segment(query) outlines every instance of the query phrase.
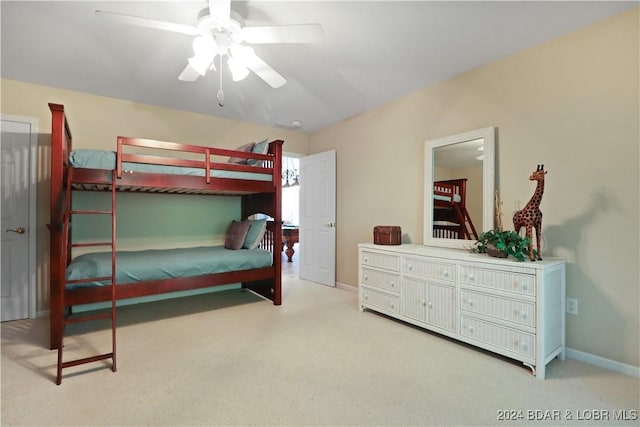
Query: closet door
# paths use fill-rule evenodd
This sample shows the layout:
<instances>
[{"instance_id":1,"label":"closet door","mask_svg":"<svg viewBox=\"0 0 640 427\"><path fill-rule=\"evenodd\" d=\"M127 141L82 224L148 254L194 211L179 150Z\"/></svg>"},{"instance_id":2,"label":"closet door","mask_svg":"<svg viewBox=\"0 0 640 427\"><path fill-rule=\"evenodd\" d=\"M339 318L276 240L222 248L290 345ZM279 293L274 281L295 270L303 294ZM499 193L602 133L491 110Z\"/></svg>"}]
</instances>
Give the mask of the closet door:
<instances>
[{"instance_id":1,"label":"closet door","mask_svg":"<svg viewBox=\"0 0 640 427\"><path fill-rule=\"evenodd\" d=\"M2 129L0 143L0 159L2 175L0 179L2 196L1 243L1 320L6 321L35 317L35 174L35 153L37 141L37 119L15 117L2 115Z\"/></svg>"}]
</instances>

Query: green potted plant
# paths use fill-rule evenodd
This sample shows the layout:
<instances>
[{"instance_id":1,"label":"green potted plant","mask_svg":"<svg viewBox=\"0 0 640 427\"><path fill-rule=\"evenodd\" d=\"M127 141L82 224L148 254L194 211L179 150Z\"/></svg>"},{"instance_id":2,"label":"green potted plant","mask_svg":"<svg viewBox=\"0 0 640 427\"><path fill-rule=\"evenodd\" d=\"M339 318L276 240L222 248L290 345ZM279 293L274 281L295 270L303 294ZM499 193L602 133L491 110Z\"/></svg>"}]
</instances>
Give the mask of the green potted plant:
<instances>
[{"instance_id":1,"label":"green potted plant","mask_svg":"<svg viewBox=\"0 0 640 427\"><path fill-rule=\"evenodd\" d=\"M528 258L530 238L521 236L514 231L509 231L494 229L482 233L478 237L478 239L471 248L471 252L478 253L486 253L492 256L505 258L510 255L519 261L523 261Z\"/></svg>"}]
</instances>

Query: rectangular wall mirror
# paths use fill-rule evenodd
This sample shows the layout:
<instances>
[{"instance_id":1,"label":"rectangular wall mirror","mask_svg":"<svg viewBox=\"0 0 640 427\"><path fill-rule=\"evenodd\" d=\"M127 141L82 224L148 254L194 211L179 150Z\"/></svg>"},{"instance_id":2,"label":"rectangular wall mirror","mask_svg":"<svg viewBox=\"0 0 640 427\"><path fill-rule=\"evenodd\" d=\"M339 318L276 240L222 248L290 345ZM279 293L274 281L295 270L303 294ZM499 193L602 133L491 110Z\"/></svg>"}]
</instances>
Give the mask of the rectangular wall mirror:
<instances>
[{"instance_id":1,"label":"rectangular wall mirror","mask_svg":"<svg viewBox=\"0 0 640 427\"><path fill-rule=\"evenodd\" d=\"M488 127L459 134L427 141L425 145L424 196L424 245L457 248L461 249L471 247L481 232L494 228L495 150L495 127Z\"/></svg>"}]
</instances>

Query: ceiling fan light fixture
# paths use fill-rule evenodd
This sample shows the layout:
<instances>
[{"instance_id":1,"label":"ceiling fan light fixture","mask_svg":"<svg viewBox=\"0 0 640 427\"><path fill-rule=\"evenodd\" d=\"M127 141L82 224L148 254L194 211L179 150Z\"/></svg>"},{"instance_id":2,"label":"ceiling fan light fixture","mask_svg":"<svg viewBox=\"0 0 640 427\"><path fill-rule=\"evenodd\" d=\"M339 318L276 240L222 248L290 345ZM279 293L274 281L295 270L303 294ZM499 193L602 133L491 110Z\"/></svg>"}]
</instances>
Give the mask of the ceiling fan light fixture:
<instances>
[{"instance_id":1,"label":"ceiling fan light fixture","mask_svg":"<svg viewBox=\"0 0 640 427\"><path fill-rule=\"evenodd\" d=\"M218 47L216 42L211 35L207 36L201 35L194 38L193 43L193 50L196 57L213 57L217 52Z\"/></svg>"},{"instance_id":2,"label":"ceiling fan light fixture","mask_svg":"<svg viewBox=\"0 0 640 427\"><path fill-rule=\"evenodd\" d=\"M238 81L242 80L248 76L249 71L242 63L242 61L237 58L229 56L227 63L232 74L233 81Z\"/></svg>"},{"instance_id":3,"label":"ceiling fan light fixture","mask_svg":"<svg viewBox=\"0 0 640 427\"><path fill-rule=\"evenodd\" d=\"M208 57L195 55L187 60L191 66L199 75L204 76L212 62L213 57Z\"/></svg>"}]
</instances>

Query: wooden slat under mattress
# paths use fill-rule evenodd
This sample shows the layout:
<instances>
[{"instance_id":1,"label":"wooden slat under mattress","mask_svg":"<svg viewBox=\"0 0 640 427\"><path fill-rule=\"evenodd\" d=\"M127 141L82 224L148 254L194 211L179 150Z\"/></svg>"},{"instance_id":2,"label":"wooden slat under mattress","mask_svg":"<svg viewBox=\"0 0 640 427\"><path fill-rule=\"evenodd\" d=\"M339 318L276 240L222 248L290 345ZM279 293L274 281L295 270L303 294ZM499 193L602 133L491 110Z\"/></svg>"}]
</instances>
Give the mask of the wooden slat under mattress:
<instances>
[{"instance_id":1,"label":"wooden slat under mattress","mask_svg":"<svg viewBox=\"0 0 640 427\"><path fill-rule=\"evenodd\" d=\"M117 191L126 192L144 192L155 193L190 194L241 195L259 193L272 193L276 191L272 181L261 181L244 179L224 178L212 178L208 184L203 177L146 173L136 173L134 174L126 174L121 178L116 180ZM73 189L88 191L109 191L112 175L110 170L73 168L72 173Z\"/></svg>"},{"instance_id":2,"label":"wooden slat under mattress","mask_svg":"<svg viewBox=\"0 0 640 427\"><path fill-rule=\"evenodd\" d=\"M242 191L220 190L185 189L181 188L146 187L117 185L117 192L154 193L179 194L208 195L237 195L254 194L254 191ZM73 184L72 187L74 190L85 191L110 191L109 186L94 184Z\"/></svg>"}]
</instances>

